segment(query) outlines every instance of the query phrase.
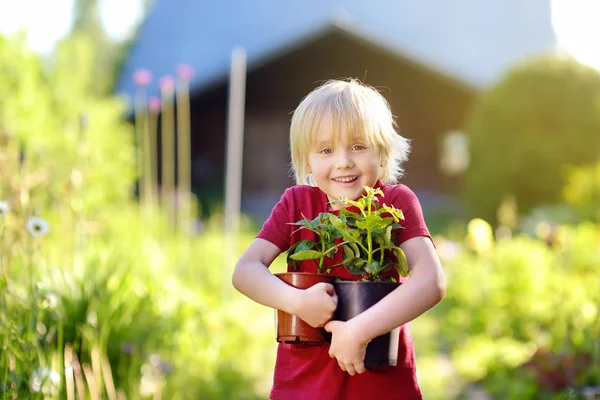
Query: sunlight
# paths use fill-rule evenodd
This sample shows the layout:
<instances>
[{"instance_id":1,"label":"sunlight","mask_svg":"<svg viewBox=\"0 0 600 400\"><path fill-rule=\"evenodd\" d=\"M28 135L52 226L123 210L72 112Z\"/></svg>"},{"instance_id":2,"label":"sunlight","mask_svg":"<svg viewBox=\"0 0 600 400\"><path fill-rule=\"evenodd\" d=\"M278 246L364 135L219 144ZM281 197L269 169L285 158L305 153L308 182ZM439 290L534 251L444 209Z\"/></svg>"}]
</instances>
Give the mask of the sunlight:
<instances>
[{"instance_id":1,"label":"sunlight","mask_svg":"<svg viewBox=\"0 0 600 400\"><path fill-rule=\"evenodd\" d=\"M600 2L593 0L552 0L552 22L560 48L568 52L580 62L598 69L600 69L600 46L598 39L600 36L600 26L597 22L600 17Z\"/></svg>"},{"instance_id":2,"label":"sunlight","mask_svg":"<svg viewBox=\"0 0 600 400\"><path fill-rule=\"evenodd\" d=\"M33 50L42 53L47 53L51 51L56 41L67 33L71 24L73 0L55 0L51 1L29 0L22 0L18 1L12 1L0 2L0 34L14 34L20 31L25 31L27 35L27 43Z\"/></svg>"},{"instance_id":3,"label":"sunlight","mask_svg":"<svg viewBox=\"0 0 600 400\"><path fill-rule=\"evenodd\" d=\"M50 2L43 0L0 1L0 34L11 35L23 30L26 34L29 47L33 50L40 53L50 53L55 45L69 30L72 22L74 0L54 0ZM99 0L100 17L110 38L117 40L122 39L131 33L131 29L136 26L142 16L142 0Z\"/></svg>"}]
</instances>

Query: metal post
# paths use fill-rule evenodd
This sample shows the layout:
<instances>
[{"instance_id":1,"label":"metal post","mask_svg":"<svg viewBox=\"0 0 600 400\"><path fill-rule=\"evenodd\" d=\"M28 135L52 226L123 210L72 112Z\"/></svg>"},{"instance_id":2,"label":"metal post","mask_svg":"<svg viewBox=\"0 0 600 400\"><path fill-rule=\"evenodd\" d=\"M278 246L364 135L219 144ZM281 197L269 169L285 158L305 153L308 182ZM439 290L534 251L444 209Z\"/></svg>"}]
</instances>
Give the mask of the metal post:
<instances>
[{"instance_id":1,"label":"metal post","mask_svg":"<svg viewBox=\"0 0 600 400\"><path fill-rule=\"evenodd\" d=\"M241 199L243 152L243 144L245 109L246 63L246 51L241 48L234 48L232 52L229 85L229 96L226 155L225 193L224 238L224 259L223 280L222 284L224 297L228 295L231 286L230 281L232 268L238 256L238 242Z\"/></svg>"}]
</instances>

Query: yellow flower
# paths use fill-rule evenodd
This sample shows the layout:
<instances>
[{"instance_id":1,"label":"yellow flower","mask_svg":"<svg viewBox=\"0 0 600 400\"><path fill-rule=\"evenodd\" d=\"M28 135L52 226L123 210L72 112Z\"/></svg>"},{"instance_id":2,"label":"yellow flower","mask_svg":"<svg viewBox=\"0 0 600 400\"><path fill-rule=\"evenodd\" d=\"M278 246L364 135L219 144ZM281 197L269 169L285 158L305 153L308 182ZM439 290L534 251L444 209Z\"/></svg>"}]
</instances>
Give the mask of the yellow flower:
<instances>
[{"instance_id":1,"label":"yellow flower","mask_svg":"<svg viewBox=\"0 0 600 400\"><path fill-rule=\"evenodd\" d=\"M486 253L492 249L493 245L493 231L491 226L484 220L479 218L475 218L468 223L468 234L467 241L471 248L479 254Z\"/></svg>"}]
</instances>

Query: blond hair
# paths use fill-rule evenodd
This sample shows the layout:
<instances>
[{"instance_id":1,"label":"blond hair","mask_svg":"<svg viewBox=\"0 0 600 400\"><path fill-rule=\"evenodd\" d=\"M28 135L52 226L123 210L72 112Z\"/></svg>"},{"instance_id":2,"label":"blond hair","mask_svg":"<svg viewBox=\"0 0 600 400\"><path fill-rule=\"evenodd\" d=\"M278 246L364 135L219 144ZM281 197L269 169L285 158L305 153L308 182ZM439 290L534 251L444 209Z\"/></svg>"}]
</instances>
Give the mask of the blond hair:
<instances>
[{"instance_id":1,"label":"blond hair","mask_svg":"<svg viewBox=\"0 0 600 400\"><path fill-rule=\"evenodd\" d=\"M290 131L290 141L292 168L297 184L301 185L312 184L308 178L308 157L311 147L316 140L316 133L325 118L331 118L333 138L339 138L342 131L349 135L359 133L364 134L368 145L377 147L381 157L381 172L378 178L387 183L396 183L403 173L402 164L407 160L410 149L409 141L397 133L396 124L390 110L389 104L381 94L374 88L366 85L355 79L348 80L330 80L308 94L301 102L293 114Z\"/></svg>"}]
</instances>

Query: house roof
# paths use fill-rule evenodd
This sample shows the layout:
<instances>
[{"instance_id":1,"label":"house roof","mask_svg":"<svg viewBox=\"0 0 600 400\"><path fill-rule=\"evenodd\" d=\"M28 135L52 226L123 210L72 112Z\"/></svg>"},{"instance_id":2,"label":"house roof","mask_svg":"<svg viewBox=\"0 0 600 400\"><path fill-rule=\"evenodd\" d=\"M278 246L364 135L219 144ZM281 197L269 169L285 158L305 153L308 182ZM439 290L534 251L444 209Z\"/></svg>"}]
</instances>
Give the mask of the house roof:
<instances>
[{"instance_id":1,"label":"house roof","mask_svg":"<svg viewBox=\"0 0 600 400\"><path fill-rule=\"evenodd\" d=\"M150 69L156 79L164 75L173 75L178 64L187 63L195 69L192 88L197 90L227 78L232 48L240 46L247 51L249 67L258 66L266 59L275 58L314 37L325 34L334 27L386 49L462 84L475 88L484 87L494 82L511 64L534 54L552 50L557 43L551 26L550 0L504 0L500 2L482 2L478 0L441 0L435 3L404 0L289 0L221 0L212 2L199 0L156 0L155 5L141 27L137 39L131 47L117 81L116 92L131 96L135 89L132 79L134 71L140 68ZM158 93L156 85L150 85L148 95Z\"/></svg>"}]
</instances>

